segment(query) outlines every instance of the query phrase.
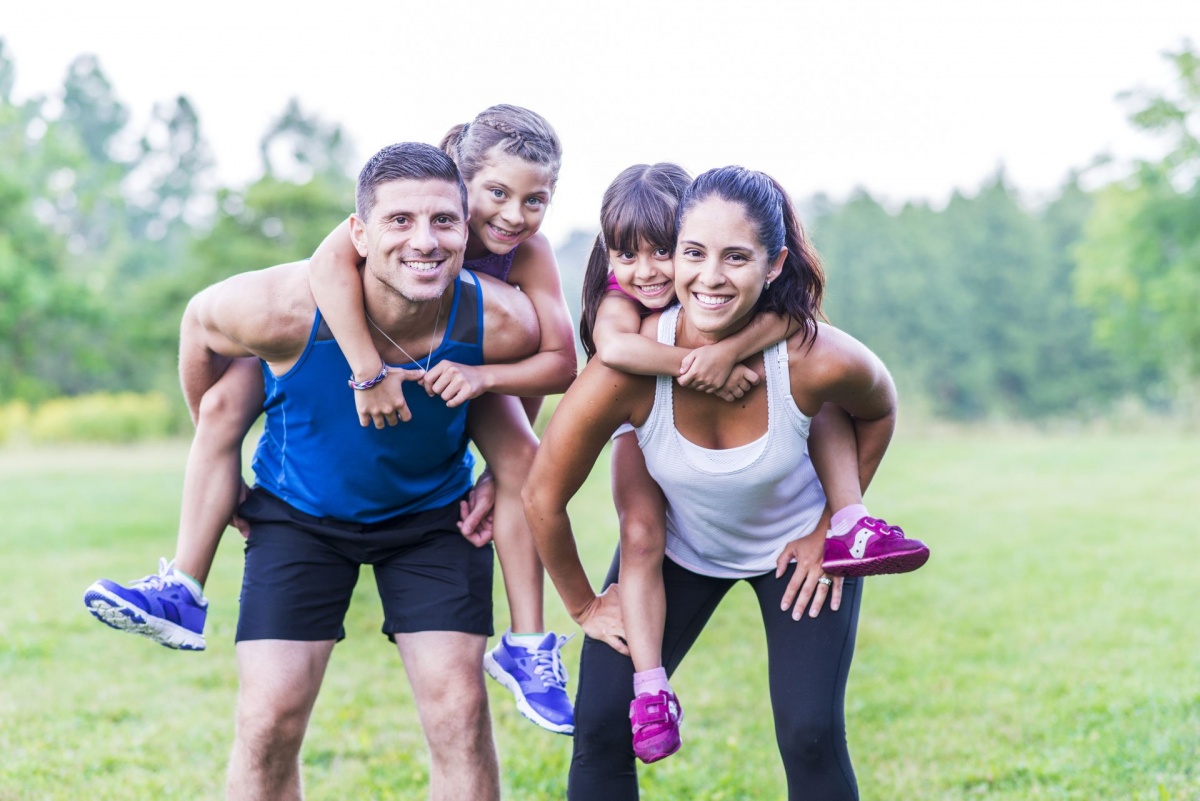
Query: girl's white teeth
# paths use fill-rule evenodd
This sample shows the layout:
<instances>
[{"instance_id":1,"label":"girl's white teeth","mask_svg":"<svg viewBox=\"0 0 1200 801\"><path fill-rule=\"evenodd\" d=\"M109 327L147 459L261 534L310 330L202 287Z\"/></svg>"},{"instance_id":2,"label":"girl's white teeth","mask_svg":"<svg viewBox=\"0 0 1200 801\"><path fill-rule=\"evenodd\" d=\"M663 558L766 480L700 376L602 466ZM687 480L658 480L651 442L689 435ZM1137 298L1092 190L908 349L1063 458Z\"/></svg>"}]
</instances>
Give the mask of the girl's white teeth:
<instances>
[{"instance_id":1,"label":"girl's white teeth","mask_svg":"<svg viewBox=\"0 0 1200 801\"><path fill-rule=\"evenodd\" d=\"M667 285L666 282L652 285L643 285L637 288L644 294L653 295L660 293Z\"/></svg>"},{"instance_id":2,"label":"girl's white teeth","mask_svg":"<svg viewBox=\"0 0 1200 801\"><path fill-rule=\"evenodd\" d=\"M724 296L708 295L700 293L695 293L696 298L703 303L710 305L714 305L723 304L729 301L730 297Z\"/></svg>"},{"instance_id":3,"label":"girl's white teeth","mask_svg":"<svg viewBox=\"0 0 1200 801\"><path fill-rule=\"evenodd\" d=\"M507 237L512 237L517 235L517 232L505 230L494 225L491 225L492 229L497 233L502 236Z\"/></svg>"}]
</instances>

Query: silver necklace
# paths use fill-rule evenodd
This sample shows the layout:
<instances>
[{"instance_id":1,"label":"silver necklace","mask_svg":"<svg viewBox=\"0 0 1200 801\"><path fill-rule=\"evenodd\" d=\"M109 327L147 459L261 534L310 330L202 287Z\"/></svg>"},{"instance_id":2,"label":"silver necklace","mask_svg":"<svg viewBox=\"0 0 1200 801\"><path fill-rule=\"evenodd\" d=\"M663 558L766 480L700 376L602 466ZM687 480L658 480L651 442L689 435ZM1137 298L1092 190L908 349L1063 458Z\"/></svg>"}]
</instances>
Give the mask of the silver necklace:
<instances>
[{"instance_id":1,"label":"silver necklace","mask_svg":"<svg viewBox=\"0 0 1200 801\"><path fill-rule=\"evenodd\" d=\"M414 358L401 346L392 339L382 328L378 326L370 316L365 314L367 320L384 338L401 352L411 362L420 366L418 360ZM428 373L432 357L436 344L434 340L437 328L440 323L440 318L442 301L439 297L437 315L435 319L435 324L431 333L431 343L424 370L427 374Z\"/></svg>"}]
</instances>

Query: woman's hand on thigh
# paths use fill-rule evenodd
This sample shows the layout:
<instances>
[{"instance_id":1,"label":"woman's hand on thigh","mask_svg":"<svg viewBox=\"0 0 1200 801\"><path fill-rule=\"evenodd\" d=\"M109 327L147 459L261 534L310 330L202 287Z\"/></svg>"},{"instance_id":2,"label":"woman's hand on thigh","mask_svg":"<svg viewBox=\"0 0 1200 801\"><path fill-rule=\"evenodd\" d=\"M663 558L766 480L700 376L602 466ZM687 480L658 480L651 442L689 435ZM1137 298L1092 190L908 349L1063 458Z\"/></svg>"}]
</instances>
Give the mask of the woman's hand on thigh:
<instances>
[{"instance_id":1,"label":"woman's hand on thigh","mask_svg":"<svg viewBox=\"0 0 1200 801\"><path fill-rule=\"evenodd\" d=\"M600 593L575 619L588 637L604 642L623 655L630 655L626 641L619 595L619 588L617 584L613 584Z\"/></svg>"},{"instance_id":2,"label":"woman's hand on thigh","mask_svg":"<svg viewBox=\"0 0 1200 801\"><path fill-rule=\"evenodd\" d=\"M826 528L818 524L816 531L788 543L777 558L776 577L780 578L785 574L790 563L795 562L795 570L782 596L781 609L785 611L791 609L793 619L799 620L807 607L810 617L817 617L828 598L832 612L840 607L843 580L841 576L829 576L823 571L824 537L819 534Z\"/></svg>"}]
</instances>

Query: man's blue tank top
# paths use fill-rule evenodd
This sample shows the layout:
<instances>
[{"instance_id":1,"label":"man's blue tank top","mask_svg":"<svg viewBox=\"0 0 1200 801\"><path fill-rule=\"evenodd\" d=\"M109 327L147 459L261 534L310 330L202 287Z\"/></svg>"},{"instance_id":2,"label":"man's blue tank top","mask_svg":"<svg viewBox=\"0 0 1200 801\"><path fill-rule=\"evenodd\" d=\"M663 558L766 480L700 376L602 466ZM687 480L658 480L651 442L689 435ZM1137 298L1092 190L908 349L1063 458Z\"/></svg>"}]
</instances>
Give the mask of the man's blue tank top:
<instances>
[{"instance_id":1,"label":"man's blue tank top","mask_svg":"<svg viewBox=\"0 0 1200 801\"><path fill-rule=\"evenodd\" d=\"M318 310L305 351L290 371L276 377L263 361L266 423L253 460L257 485L309 515L362 524L379 522L395 516L438 508L454 502L471 487L474 460L467 448L466 420L468 403L449 409L440 397L429 397L418 383L406 380L402 389L413 419L380 430L358 425L352 389L346 384L351 369ZM483 300L479 280L466 271L457 278L445 336L432 355L432 363L446 360L469 365L482 364ZM388 366L410 369L424 367L422 362Z\"/></svg>"}]
</instances>

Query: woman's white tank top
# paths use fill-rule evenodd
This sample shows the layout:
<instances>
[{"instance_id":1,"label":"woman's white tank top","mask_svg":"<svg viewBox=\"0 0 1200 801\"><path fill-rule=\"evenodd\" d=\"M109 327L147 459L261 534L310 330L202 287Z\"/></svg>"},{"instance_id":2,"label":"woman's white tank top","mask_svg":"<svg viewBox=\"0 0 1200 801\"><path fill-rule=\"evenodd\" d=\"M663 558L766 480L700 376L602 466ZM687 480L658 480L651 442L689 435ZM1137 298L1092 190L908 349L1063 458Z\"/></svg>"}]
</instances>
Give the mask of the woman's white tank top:
<instances>
[{"instance_id":1,"label":"woman's white tank top","mask_svg":"<svg viewBox=\"0 0 1200 801\"><path fill-rule=\"evenodd\" d=\"M812 532L827 501L808 454L807 441L811 419L798 409L791 396L787 347L783 341L763 351L768 405L768 432L752 443L729 449L705 449L685 439L675 427L673 403L674 378L661 376L657 380L653 409L645 423L636 429L648 470L666 496L666 551L672 560L695 573L722 578L745 578L774 570L777 557L786 543ZM658 340L671 346L675 342L678 305L664 312L659 320Z\"/></svg>"}]
</instances>

